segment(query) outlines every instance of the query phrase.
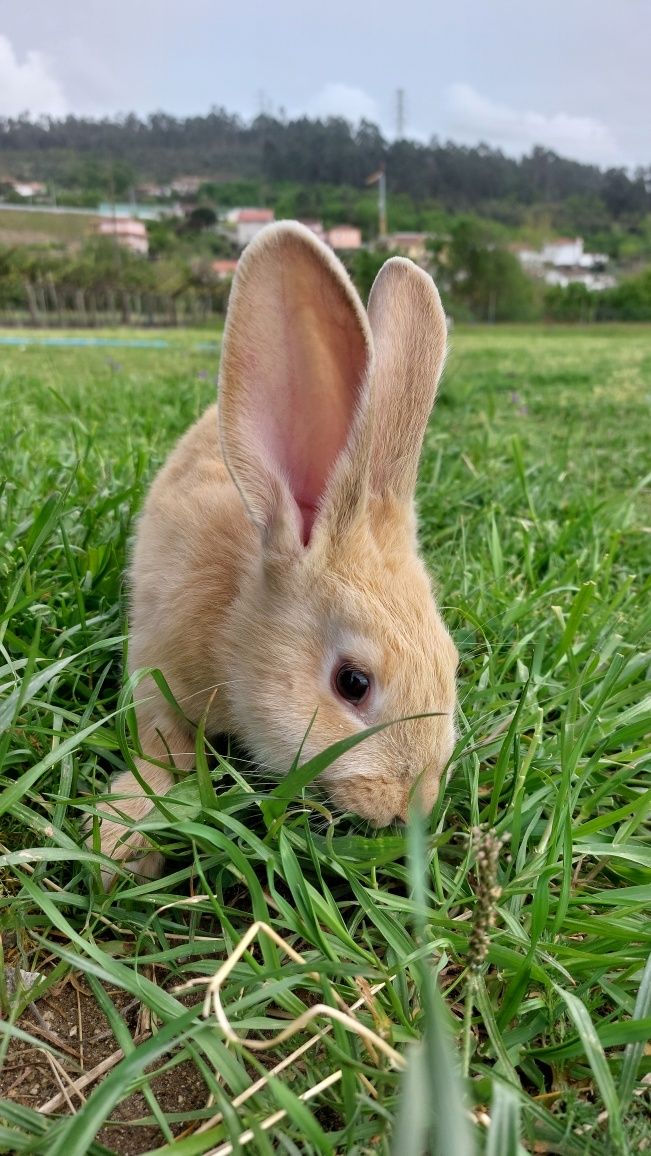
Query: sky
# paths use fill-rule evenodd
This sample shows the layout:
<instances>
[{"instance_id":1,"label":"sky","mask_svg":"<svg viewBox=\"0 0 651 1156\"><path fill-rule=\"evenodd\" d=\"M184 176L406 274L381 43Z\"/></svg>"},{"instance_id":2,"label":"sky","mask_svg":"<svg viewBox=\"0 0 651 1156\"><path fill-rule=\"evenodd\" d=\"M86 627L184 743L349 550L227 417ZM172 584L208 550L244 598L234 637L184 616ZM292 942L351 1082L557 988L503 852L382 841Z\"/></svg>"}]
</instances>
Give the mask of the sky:
<instances>
[{"instance_id":1,"label":"sky","mask_svg":"<svg viewBox=\"0 0 651 1156\"><path fill-rule=\"evenodd\" d=\"M651 166L651 0L393 0L277 0L233 2L207 0L0 0L0 117L29 113L101 115L162 110L178 115L205 113L213 104L250 118L261 110L284 115L342 115L356 123L362 116L379 124L389 138L396 135L396 91L404 90L405 135L426 141L433 136L471 145L483 141L517 157L538 143L568 157L605 166Z\"/></svg>"}]
</instances>

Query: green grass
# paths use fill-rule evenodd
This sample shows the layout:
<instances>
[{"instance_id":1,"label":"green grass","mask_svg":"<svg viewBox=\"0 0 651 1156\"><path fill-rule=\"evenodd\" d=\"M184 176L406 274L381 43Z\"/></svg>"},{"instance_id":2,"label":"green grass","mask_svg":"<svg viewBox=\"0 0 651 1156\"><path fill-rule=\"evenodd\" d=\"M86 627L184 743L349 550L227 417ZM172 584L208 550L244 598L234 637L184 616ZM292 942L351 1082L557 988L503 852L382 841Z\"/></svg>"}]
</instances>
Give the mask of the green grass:
<instances>
[{"instance_id":1,"label":"green grass","mask_svg":"<svg viewBox=\"0 0 651 1156\"><path fill-rule=\"evenodd\" d=\"M67 244L81 241L92 233L94 224L98 218L84 213L55 213L44 211L27 211L19 209L3 209L0 205L0 244L46 243L51 242Z\"/></svg>"},{"instance_id":2,"label":"green grass","mask_svg":"<svg viewBox=\"0 0 651 1156\"><path fill-rule=\"evenodd\" d=\"M437 577L442 605L461 651L459 741L454 773L426 830L364 832L351 818L330 816L315 793L275 796L224 756L203 757L151 828L171 857L165 879L138 887L126 875L108 896L99 889L97 856L81 848L80 824L134 747L129 702L120 692L125 638L123 573L126 545L148 481L174 441L213 396L216 364L197 334L175 335L168 351L3 348L0 381L0 825L0 921L6 961L47 975L41 987L16 997L1 990L0 1062L10 1063L22 1009L72 970L95 995L124 1054L77 1110L46 1115L14 1099L0 1102L0 1151L58 1153L171 1151L172 1133L184 1131L173 1152L369 1153L515 1156L521 1152L632 1153L648 1142L651 1005L651 845L648 832L651 803L651 499L651 330L458 330L425 448L419 494L424 549ZM368 1043L340 1020L272 1080L268 1070L329 1025L324 1015L265 1053L228 1041L212 1018L202 1019L203 984L181 994L178 986L213 975L256 919L269 925L295 955L262 934L224 979L221 1000L239 1036L272 1036L315 1004L359 1006L358 1021L385 1044ZM152 1086L151 1063L173 1075L181 1061L205 1082L204 1108L162 1107ZM497 882L478 876L468 833L480 824L510 838L498 853ZM148 1009L147 1028L136 1043L115 1006L121 993ZM136 1088L144 1091L143 1108L125 1130L99 1129ZM72 1075L79 1074L60 1049L38 1039ZM261 1123L281 1109L287 1115L267 1132ZM488 926L487 954L476 947L482 924Z\"/></svg>"}]
</instances>

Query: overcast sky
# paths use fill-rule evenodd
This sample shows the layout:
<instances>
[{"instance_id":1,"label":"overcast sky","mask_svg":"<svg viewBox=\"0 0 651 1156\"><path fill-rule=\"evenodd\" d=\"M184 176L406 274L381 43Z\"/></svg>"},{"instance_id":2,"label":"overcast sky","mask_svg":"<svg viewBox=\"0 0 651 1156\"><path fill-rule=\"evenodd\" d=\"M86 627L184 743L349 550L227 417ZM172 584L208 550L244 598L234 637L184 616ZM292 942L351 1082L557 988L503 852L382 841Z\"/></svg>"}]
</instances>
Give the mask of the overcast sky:
<instances>
[{"instance_id":1,"label":"overcast sky","mask_svg":"<svg viewBox=\"0 0 651 1156\"><path fill-rule=\"evenodd\" d=\"M364 116L379 123L389 137L395 134L396 89L405 92L406 135L428 140L432 135L471 144L484 140L515 156L539 143L567 156L604 165L651 165L651 0L394 0L275 0L20 0L0 0L0 116L29 112L103 114L132 110L143 114L160 108L176 114L203 113L216 104L250 117L260 110L313 115L341 114L355 121Z\"/></svg>"}]
</instances>

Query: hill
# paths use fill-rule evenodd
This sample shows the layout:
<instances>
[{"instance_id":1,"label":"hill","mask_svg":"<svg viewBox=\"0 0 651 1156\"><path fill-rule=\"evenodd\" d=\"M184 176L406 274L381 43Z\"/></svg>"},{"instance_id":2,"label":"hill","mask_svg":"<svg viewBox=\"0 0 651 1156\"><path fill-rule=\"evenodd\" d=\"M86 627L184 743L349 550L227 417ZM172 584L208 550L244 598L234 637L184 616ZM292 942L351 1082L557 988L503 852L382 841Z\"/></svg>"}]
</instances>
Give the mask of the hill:
<instances>
[{"instance_id":1,"label":"hill","mask_svg":"<svg viewBox=\"0 0 651 1156\"><path fill-rule=\"evenodd\" d=\"M424 261L439 283L447 306L457 319L480 320L647 320L651 312L651 166L633 173L581 164L540 148L517 160L485 145L471 148L440 141L386 140L376 125L362 121L356 128L342 119L285 121L262 115L248 124L219 108L207 115L182 119L159 113L96 121L83 118L0 120L0 194L15 207L0 214L0 313L13 322L73 312L79 323L96 323L96 316L178 320L181 306L192 319L224 308L227 290L214 266L215 259L235 257L233 239L220 225L228 208L252 204L273 209L276 217L318 220L326 229L345 221L357 227L372 250L381 231L381 254L362 252L345 258L363 294L397 232L426 233ZM149 261L117 259L112 247L95 245L92 214L101 202L131 201L136 197L168 210L181 200L184 213L148 224ZM592 293L592 287L526 277L515 254L534 253L558 235L585 240L585 250L608 268L607 292ZM15 210L21 199L15 181L43 183L42 198L65 208L86 209L76 217ZM382 167L386 173L389 229L379 229L377 193L367 182Z\"/></svg>"},{"instance_id":2,"label":"hill","mask_svg":"<svg viewBox=\"0 0 651 1156\"><path fill-rule=\"evenodd\" d=\"M179 118L163 113L98 120L77 117L0 120L0 178L42 179L78 193L101 191L121 195L138 181L169 181L185 171L219 183L241 179L266 183L292 182L307 186L319 184L360 187L381 164L386 167L390 191L419 203L433 200L446 210L475 210L512 224L521 223L531 206L552 205L566 227L572 222L579 232L592 232L614 221L638 221L651 212L651 166L632 175L621 169L604 170L559 156L543 148L535 148L530 155L515 160L484 144L474 148L433 139L427 144L405 139L387 141L376 125L363 121L356 128L343 119L283 121L263 115L248 123L220 108L202 116Z\"/></svg>"}]
</instances>

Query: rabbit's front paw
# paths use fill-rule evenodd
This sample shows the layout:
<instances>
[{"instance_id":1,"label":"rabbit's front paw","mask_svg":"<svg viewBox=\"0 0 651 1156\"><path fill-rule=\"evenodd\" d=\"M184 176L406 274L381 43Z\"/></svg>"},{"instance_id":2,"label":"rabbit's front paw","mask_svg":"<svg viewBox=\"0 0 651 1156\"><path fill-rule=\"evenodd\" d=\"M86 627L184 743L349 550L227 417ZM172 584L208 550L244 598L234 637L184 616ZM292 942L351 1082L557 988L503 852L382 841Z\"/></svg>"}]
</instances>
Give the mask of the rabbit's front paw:
<instances>
[{"instance_id":1,"label":"rabbit's front paw","mask_svg":"<svg viewBox=\"0 0 651 1156\"><path fill-rule=\"evenodd\" d=\"M127 826L124 822L103 817L100 826L100 850L102 854L143 880L159 878L163 874L164 857L159 851L153 850L147 836L135 826ZM112 785L112 791L116 796L115 806L107 802L102 805L102 813L106 816L106 810L112 810L118 815L127 817L137 824L152 811L152 803L148 797L142 795L140 786L128 771L116 779ZM101 873L104 886L108 888L115 877L116 872L109 867L103 867ZM92 847L92 835L86 842Z\"/></svg>"}]
</instances>

